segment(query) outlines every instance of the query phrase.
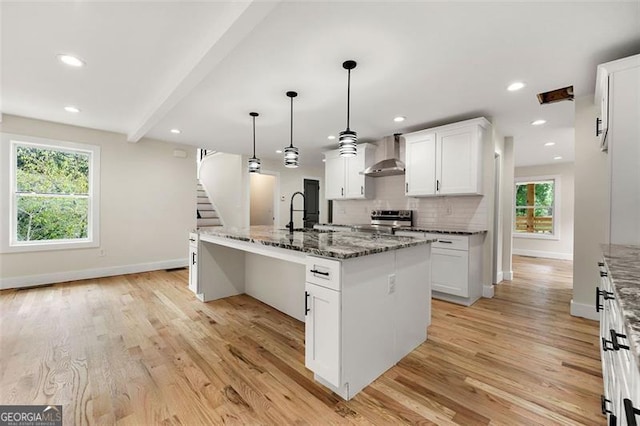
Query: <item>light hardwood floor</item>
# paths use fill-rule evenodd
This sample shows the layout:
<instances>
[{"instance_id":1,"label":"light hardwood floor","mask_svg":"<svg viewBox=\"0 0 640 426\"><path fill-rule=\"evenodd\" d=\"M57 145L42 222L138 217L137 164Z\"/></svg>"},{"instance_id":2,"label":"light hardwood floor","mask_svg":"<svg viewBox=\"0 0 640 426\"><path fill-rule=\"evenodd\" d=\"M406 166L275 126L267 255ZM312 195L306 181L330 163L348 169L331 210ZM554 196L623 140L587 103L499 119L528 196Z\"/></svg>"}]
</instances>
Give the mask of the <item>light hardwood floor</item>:
<instances>
[{"instance_id":1,"label":"light hardwood floor","mask_svg":"<svg viewBox=\"0 0 640 426\"><path fill-rule=\"evenodd\" d=\"M187 288L187 271L163 271L76 282L35 289L0 291L0 404L62 404L65 424L279 424L312 424L355 423L380 425L405 423L478 425L606 424L598 409L602 384L596 323L568 315L571 292L571 262L515 257L515 280L498 285L494 299L482 299L469 308L434 300L429 340L347 403L313 381L312 375L304 366L304 324L244 295L204 304L196 300Z\"/></svg>"}]
</instances>

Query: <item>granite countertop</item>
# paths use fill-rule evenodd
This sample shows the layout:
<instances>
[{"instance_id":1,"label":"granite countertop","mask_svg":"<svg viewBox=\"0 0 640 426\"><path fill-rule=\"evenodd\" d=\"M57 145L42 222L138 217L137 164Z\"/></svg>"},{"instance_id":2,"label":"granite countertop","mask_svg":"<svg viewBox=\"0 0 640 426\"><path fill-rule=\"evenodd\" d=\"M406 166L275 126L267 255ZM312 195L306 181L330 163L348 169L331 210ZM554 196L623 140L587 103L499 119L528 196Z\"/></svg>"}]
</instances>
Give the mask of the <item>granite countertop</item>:
<instances>
[{"instance_id":1,"label":"granite countertop","mask_svg":"<svg viewBox=\"0 0 640 426\"><path fill-rule=\"evenodd\" d=\"M467 235L483 234L488 232L487 229L468 227L442 226L421 226L402 228L401 231L406 231L430 233L450 234ZM320 223L316 225L328 227L345 228L345 231L352 229L352 227L358 225L336 224L332 224Z\"/></svg>"},{"instance_id":2,"label":"granite countertop","mask_svg":"<svg viewBox=\"0 0 640 426\"><path fill-rule=\"evenodd\" d=\"M625 326L630 348L636 357L640 369L640 246L620 245L602 245L605 262L609 272L609 276L612 282L615 298L620 307L621 314L624 320Z\"/></svg>"},{"instance_id":3,"label":"granite countertop","mask_svg":"<svg viewBox=\"0 0 640 426\"><path fill-rule=\"evenodd\" d=\"M424 238L405 237L357 232L331 232L312 230L299 230L290 235L289 231L268 226L255 226L245 229L229 229L225 228L205 229L198 230L200 235L209 235L303 252L314 255L339 259L347 259L434 242L436 240Z\"/></svg>"}]
</instances>

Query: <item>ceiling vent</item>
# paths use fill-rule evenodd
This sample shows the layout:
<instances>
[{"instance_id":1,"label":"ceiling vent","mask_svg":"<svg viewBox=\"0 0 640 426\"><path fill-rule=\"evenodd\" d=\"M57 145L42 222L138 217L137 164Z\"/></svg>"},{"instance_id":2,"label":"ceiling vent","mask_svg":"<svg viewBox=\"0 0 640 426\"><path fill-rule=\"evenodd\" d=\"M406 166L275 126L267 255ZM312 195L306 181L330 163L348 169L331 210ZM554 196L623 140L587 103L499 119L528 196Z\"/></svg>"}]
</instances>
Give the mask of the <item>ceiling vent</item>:
<instances>
[{"instance_id":1,"label":"ceiling vent","mask_svg":"<svg viewBox=\"0 0 640 426\"><path fill-rule=\"evenodd\" d=\"M541 105L553 103L563 101L574 101L574 93L573 86L566 87L554 90L548 92L540 93L536 95L538 100Z\"/></svg>"}]
</instances>

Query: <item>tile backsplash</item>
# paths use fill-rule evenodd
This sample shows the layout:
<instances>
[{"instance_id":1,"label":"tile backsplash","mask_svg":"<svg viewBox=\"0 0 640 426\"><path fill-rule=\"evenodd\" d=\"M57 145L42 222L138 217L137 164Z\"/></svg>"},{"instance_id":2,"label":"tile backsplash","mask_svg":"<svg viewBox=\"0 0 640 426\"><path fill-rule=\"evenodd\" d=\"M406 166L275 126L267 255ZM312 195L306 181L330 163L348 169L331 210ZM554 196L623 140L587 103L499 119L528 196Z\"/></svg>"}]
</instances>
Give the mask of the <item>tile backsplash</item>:
<instances>
[{"instance_id":1,"label":"tile backsplash","mask_svg":"<svg viewBox=\"0 0 640 426\"><path fill-rule=\"evenodd\" d=\"M380 209L406 209L414 211L414 226L421 227L435 226L450 227L471 227L486 228L488 216L486 197L480 196L462 196L415 198L404 196L404 190L405 176L394 176L374 178L375 199L367 200L336 200L333 204L333 223L342 224L369 224L371 210Z\"/></svg>"}]
</instances>

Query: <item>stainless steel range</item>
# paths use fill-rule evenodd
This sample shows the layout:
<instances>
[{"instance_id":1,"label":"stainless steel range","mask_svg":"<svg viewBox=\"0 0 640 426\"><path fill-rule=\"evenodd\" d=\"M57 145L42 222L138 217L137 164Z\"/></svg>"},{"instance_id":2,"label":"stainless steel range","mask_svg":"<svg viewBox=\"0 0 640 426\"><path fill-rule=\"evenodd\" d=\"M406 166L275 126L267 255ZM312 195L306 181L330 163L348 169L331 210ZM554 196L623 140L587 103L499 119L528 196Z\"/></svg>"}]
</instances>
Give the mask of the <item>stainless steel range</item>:
<instances>
[{"instance_id":1,"label":"stainless steel range","mask_svg":"<svg viewBox=\"0 0 640 426\"><path fill-rule=\"evenodd\" d=\"M371 223L368 225L355 225L351 228L358 231L377 233L393 234L397 230L411 227L413 222L413 210L373 210L371 213Z\"/></svg>"}]
</instances>

